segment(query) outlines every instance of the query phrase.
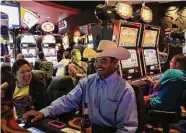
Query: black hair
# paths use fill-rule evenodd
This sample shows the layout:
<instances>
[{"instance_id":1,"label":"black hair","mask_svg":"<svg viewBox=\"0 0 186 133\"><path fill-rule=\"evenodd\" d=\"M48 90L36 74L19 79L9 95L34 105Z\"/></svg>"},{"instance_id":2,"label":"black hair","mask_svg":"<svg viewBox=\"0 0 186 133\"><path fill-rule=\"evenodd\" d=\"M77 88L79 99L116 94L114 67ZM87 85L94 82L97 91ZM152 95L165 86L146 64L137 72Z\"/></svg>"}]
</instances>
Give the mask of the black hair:
<instances>
[{"instance_id":1,"label":"black hair","mask_svg":"<svg viewBox=\"0 0 186 133\"><path fill-rule=\"evenodd\" d=\"M178 62L179 62L181 66L185 71L186 69L186 57L182 54L177 54L173 56L173 57L177 63Z\"/></svg>"},{"instance_id":2,"label":"black hair","mask_svg":"<svg viewBox=\"0 0 186 133\"><path fill-rule=\"evenodd\" d=\"M30 66L31 69L31 67L28 61L24 59L18 59L20 60L16 60L13 65L12 68L12 73L15 79L16 75L16 73L20 68L22 66L26 64L29 66Z\"/></svg>"}]
</instances>

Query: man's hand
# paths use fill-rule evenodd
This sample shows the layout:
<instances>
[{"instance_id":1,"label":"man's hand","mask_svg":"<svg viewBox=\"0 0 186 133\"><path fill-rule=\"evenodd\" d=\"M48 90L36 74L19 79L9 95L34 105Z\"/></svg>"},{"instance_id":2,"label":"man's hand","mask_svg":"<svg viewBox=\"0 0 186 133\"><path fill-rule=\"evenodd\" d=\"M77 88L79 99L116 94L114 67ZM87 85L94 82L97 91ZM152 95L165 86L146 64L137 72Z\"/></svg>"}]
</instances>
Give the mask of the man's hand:
<instances>
[{"instance_id":1,"label":"man's hand","mask_svg":"<svg viewBox=\"0 0 186 133\"><path fill-rule=\"evenodd\" d=\"M151 84L153 81L153 80L150 76L146 76L146 80L150 82Z\"/></svg>"},{"instance_id":2,"label":"man's hand","mask_svg":"<svg viewBox=\"0 0 186 133\"><path fill-rule=\"evenodd\" d=\"M34 115L34 117L31 121L31 123L33 123L37 121L42 120L44 117L44 115L40 112L34 110L30 110L32 111L29 111L24 114L23 115L23 119L28 119L29 116Z\"/></svg>"}]
</instances>

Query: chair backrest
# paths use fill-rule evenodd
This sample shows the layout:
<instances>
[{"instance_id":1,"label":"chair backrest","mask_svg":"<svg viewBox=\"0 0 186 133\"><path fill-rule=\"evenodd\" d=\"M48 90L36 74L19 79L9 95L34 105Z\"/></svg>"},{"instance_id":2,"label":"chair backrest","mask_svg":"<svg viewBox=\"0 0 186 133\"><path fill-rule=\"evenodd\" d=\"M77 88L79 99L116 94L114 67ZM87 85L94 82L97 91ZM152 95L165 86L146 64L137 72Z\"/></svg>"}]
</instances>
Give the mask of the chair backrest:
<instances>
[{"instance_id":1,"label":"chair backrest","mask_svg":"<svg viewBox=\"0 0 186 133\"><path fill-rule=\"evenodd\" d=\"M146 113L146 108L143 96L143 93L139 85L138 85L134 83L130 83L134 90L136 95L137 104L138 116L138 127L136 133L142 133L144 129L145 125Z\"/></svg>"},{"instance_id":2,"label":"chair backrest","mask_svg":"<svg viewBox=\"0 0 186 133\"><path fill-rule=\"evenodd\" d=\"M46 77L47 79L51 79L53 75L53 70L54 70L52 62L47 61L43 61L43 63L42 61L39 67L39 70L42 70L46 72Z\"/></svg>"},{"instance_id":3,"label":"chair backrest","mask_svg":"<svg viewBox=\"0 0 186 133\"><path fill-rule=\"evenodd\" d=\"M71 77L69 76L64 76L62 77L54 77L51 82L47 90L47 100L48 102L46 103L50 104L53 101L59 97L60 97L69 93L75 86Z\"/></svg>"},{"instance_id":4,"label":"chair backrest","mask_svg":"<svg viewBox=\"0 0 186 133\"><path fill-rule=\"evenodd\" d=\"M181 101L181 106L183 106L186 110L186 87L185 89L182 96Z\"/></svg>"},{"instance_id":5,"label":"chair backrest","mask_svg":"<svg viewBox=\"0 0 186 133\"><path fill-rule=\"evenodd\" d=\"M34 81L36 81L40 83L41 84L46 87L47 86L46 81L46 72L41 70L32 70L32 74Z\"/></svg>"}]
</instances>

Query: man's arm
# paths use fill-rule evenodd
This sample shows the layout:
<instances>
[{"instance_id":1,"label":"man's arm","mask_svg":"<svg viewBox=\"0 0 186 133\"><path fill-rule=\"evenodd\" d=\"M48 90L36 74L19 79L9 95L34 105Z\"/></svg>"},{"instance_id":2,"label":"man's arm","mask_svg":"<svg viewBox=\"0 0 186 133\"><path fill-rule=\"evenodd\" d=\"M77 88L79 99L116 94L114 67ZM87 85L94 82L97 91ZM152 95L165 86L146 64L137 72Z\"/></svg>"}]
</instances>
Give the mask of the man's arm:
<instances>
[{"instance_id":1,"label":"man's arm","mask_svg":"<svg viewBox=\"0 0 186 133\"><path fill-rule=\"evenodd\" d=\"M161 85L160 81L158 81L154 84L154 88L152 88L156 91L160 90L161 86Z\"/></svg>"},{"instance_id":2,"label":"man's arm","mask_svg":"<svg viewBox=\"0 0 186 133\"><path fill-rule=\"evenodd\" d=\"M66 112L69 112L74 109L78 107L79 107L81 101L82 89L80 85L79 84L70 92L68 92L70 93L59 98L54 101L47 107L39 111L42 113L43 113L44 117L53 116L59 115Z\"/></svg>"},{"instance_id":3,"label":"man's arm","mask_svg":"<svg viewBox=\"0 0 186 133\"><path fill-rule=\"evenodd\" d=\"M63 96L61 97L52 102L49 106L39 111L40 112L33 110L29 111L24 114L23 115L23 119L27 119L30 115L34 115L35 117L31 120L31 124L32 123L36 121L41 120L46 117L59 115L65 112L68 112L78 107L81 101L82 90L79 84L68 94L69 95Z\"/></svg>"},{"instance_id":4,"label":"man's arm","mask_svg":"<svg viewBox=\"0 0 186 133\"><path fill-rule=\"evenodd\" d=\"M124 94L123 98L119 106L117 114L117 129L116 133L135 133L136 129L137 131L138 124L138 120L137 105L135 93L130 90L128 90L130 91L125 93L127 94Z\"/></svg>"}]
</instances>

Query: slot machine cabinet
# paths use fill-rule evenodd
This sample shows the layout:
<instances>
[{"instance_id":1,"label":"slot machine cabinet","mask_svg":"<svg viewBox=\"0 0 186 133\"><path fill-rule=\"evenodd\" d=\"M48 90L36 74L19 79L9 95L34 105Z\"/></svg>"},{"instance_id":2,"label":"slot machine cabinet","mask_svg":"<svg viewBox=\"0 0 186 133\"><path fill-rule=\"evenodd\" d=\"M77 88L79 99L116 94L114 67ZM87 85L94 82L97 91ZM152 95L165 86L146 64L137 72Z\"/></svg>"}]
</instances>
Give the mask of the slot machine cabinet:
<instances>
[{"instance_id":1,"label":"slot machine cabinet","mask_svg":"<svg viewBox=\"0 0 186 133\"><path fill-rule=\"evenodd\" d=\"M53 65L57 63L57 57L56 42L55 37L52 35L47 35L43 37L42 40L42 46L43 52L47 61L49 61L53 63Z\"/></svg>"},{"instance_id":2,"label":"slot machine cabinet","mask_svg":"<svg viewBox=\"0 0 186 133\"><path fill-rule=\"evenodd\" d=\"M21 53L24 55L25 59L33 65L35 64L35 60L37 56L37 44L35 36L31 34L25 34L21 36L21 40L20 47Z\"/></svg>"},{"instance_id":3,"label":"slot machine cabinet","mask_svg":"<svg viewBox=\"0 0 186 133\"><path fill-rule=\"evenodd\" d=\"M149 76L150 76L154 79L159 79L161 75L161 67L159 57L158 50L158 46L160 31L160 27L156 26L155 26L144 24L143 29L143 33L141 45L142 52L141 56L142 54L143 61L144 75Z\"/></svg>"},{"instance_id":4,"label":"slot machine cabinet","mask_svg":"<svg viewBox=\"0 0 186 133\"><path fill-rule=\"evenodd\" d=\"M184 45L182 49L182 53L183 53L185 57L186 55L186 30L184 33L184 37L185 41Z\"/></svg>"},{"instance_id":5,"label":"slot machine cabinet","mask_svg":"<svg viewBox=\"0 0 186 133\"><path fill-rule=\"evenodd\" d=\"M100 41L103 40L112 40L113 32L113 30L114 24L111 24L104 26L98 24L92 23L82 26L78 27L80 28L80 32L85 35L87 35L87 36L85 40L85 44L88 45L86 46L95 50L97 50L97 48L99 44Z\"/></svg>"},{"instance_id":6,"label":"slot machine cabinet","mask_svg":"<svg viewBox=\"0 0 186 133\"><path fill-rule=\"evenodd\" d=\"M125 48L128 49L131 54L131 56L130 58L126 60L122 60L121 63L121 71L124 72L123 75L124 75L128 74L125 77L126 80L134 80L134 79L142 77L143 75L141 61L140 57L138 53L138 50L140 38L141 29L142 25L140 23L128 22L124 21L120 21L119 28L119 35L115 33L115 38L119 38L115 41L119 44L117 45ZM117 21L116 23L118 23ZM115 30L116 32L116 29Z\"/></svg>"},{"instance_id":7,"label":"slot machine cabinet","mask_svg":"<svg viewBox=\"0 0 186 133\"><path fill-rule=\"evenodd\" d=\"M8 46L10 58L11 65L13 65L13 64L15 60L13 55L15 55L14 52L14 46L16 45L12 44L15 42L13 42L13 38L11 34L9 32L9 46Z\"/></svg>"},{"instance_id":8,"label":"slot machine cabinet","mask_svg":"<svg viewBox=\"0 0 186 133\"><path fill-rule=\"evenodd\" d=\"M69 40L69 36L66 32L62 37L62 44L65 50L68 48L69 48L70 43Z\"/></svg>"}]
</instances>

